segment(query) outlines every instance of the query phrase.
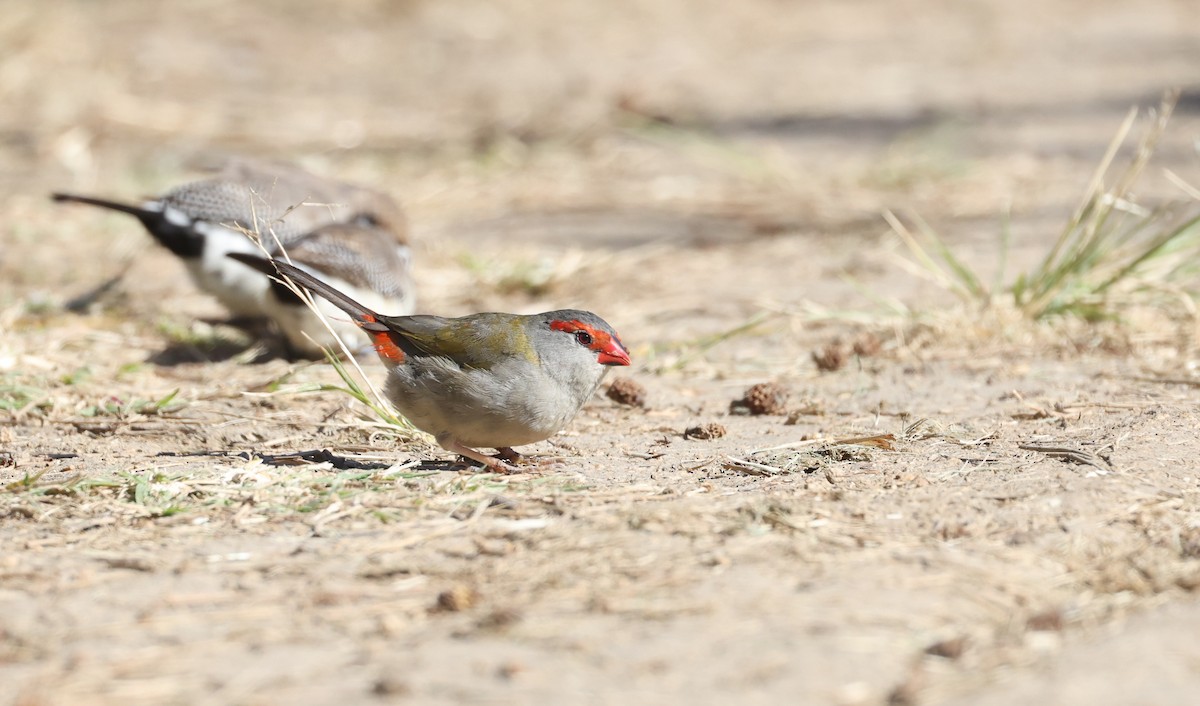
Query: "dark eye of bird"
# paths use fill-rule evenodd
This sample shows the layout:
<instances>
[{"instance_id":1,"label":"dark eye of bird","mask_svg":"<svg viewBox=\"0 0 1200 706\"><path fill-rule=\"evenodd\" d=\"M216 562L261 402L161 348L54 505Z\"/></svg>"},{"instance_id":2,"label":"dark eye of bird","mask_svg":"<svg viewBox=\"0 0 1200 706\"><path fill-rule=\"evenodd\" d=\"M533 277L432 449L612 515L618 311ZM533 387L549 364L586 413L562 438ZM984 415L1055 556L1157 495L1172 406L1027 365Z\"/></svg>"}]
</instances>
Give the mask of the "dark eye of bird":
<instances>
[{"instance_id":1,"label":"dark eye of bird","mask_svg":"<svg viewBox=\"0 0 1200 706\"><path fill-rule=\"evenodd\" d=\"M581 330L575 332L575 337L578 343L584 346L590 346L593 342L593 338L591 334L586 331Z\"/></svg>"}]
</instances>

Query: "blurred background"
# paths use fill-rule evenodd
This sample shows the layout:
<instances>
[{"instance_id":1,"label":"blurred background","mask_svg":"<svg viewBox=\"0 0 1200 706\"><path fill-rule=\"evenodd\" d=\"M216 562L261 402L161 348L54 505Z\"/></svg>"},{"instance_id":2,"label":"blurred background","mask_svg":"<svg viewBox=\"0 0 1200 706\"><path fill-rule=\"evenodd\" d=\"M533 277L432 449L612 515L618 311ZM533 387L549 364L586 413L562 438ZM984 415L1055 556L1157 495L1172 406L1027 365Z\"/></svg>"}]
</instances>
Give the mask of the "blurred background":
<instances>
[{"instance_id":1,"label":"blurred background","mask_svg":"<svg viewBox=\"0 0 1200 706\"><path fill-rule=\"evenodd\" d=\"M986 277L1006 254L1009 285L1054 246L1131 107L1140 108L1139 135L1168 87L1182 89L1175 114L1143 178L1122 196L1147 207L1200 193L1200 13L1192 0L0 0L0 382L1 498L0 577L0 686L21 703L308 703L379 700L437 703L606 702L660 701L682 687L686 703L749 703L928 704L921 683L990 687L1020 669L1041 680L1056 650L1107 635L1120 651L1072 653L1078 682L1112 701L1187 702L1192 683L1157 677L1197 673L1176 612L1130 638L1117 624L1133 611L1196 595L1198 546L1194 464L1200 328L1195 298L1170 288L1170 314L1105 329L1084 314L1060 326L1017 326L1017 314L932 284L883 219L885 210L922 218ZM598 399L549 450L567 464L531 481L333 473L259 464L256 456L317 447L389 462L437 455L366 424L339 391L308 392L337 379L328 365L206 363L227 328L198 322L226 314L186 278L183 266L128 217L49 202L58 189L135 200L199 176L196 168L228 154L292 160L322 175L377 185L402 201L411 223L420 310L445 314L580 307L598 312L621 332L650 403L645 411ZM791 415L729 415L737 394L767 380L792 386ZM898 453L809 454L811 442L895 431ZM728 436L693 442L682 431L700 423ZM67 304L114 281L89 307ZM1137 141L1132 136L1113 163L1127 164Z\"/></svg>"},{"instance_id":2,"label":"blurred background","mask_svg":"<svg viewBox=\"0 0 1200 706\"><path fill-rule=\"evenodd\" d=\"M824 265L795 261L775 299L810 297L831 305L851 295L834 282L827 292L801 292L800 281L843 269L875 276L873 247L886 228L879 215L884 208L914 208L956 240L993 239L999 217L1011 206L1018 243L1050 239L1076 203L1106 145L1131 105L1154 106L1167 86L1185 90L1161 158L1197 183L1200 35L1192 0L1056 0L1049 2L922 0L605 0L351 0L335 3L300 0L159 2L6 0L0 19L0 195L3 205L0 299L34 295L56 301L132 263L126 286L144 302L191 292L176 264L129 221L83 209L54 208L44 196L52 188L132 198L155 193L194 175L193 166L215 155L235 153L296 160L322 174L376 184L403 200L419 243L418 275L428 307L453 313L495 302L463 286L483 281L511 308L536 308L546 296L570 304L610 281L603 273L584 276L595 254L642 248L626 269L645 267L651 295L680 253L718 250L720 262L766 240L799 235ZM752 298L710 281L711 289L656 292L684 325L698 298L729 303L729 314L745 316ZM1149 183L1167 196L1180 195L1155 175ZM649 327L647 315L624 312Z\"/></svg>"}]
</instances>

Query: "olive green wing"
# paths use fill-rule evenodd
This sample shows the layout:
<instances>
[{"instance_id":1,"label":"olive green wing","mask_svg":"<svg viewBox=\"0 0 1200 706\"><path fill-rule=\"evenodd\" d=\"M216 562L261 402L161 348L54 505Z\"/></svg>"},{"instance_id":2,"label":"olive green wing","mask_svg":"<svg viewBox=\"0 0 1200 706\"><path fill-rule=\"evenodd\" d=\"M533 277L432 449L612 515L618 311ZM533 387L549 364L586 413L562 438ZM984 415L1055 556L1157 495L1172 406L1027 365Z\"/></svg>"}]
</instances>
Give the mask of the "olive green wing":
<instances>
[{"instance_id":1,"label":"olive green wing","mask_svg":"<svg viewBox=\"0 0 1200 706\"><path fill-rule=\"evenodd\" d=\"M401 348L411 355L439 356L450 359L463 368L490 369L499 363L512 358L522 358L531 362L537 362L537 355L530 344L526 326L527 317L500 313L482 313L459 318L448 318L425 315L386 318L385 323L402 338Z\"/></svg>"}]
</instances>

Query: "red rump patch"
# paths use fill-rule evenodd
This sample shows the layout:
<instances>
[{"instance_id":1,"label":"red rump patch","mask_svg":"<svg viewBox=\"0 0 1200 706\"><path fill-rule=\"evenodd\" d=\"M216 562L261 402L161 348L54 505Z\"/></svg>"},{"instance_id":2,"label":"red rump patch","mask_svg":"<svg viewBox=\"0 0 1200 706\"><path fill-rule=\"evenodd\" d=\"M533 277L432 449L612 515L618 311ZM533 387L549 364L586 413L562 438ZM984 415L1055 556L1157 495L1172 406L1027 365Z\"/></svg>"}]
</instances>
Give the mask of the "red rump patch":
<instances>
[{"instance_id":1,"label":"red rump patch","mask_svg":"<svg viewBox=\"0 0 1200 706\"><path fill-rule=\"evenodd\" d=\"M364 327L374 342L374 348L380 356L386 362L397 364L403 363L406 357L402 350L393 339L390 330L378 331ZM377 318L364 313L361 318L366 323L377 323Z\"/></svg>"},{"instance_id":2,"label":"red rump patch","mask_svg":"<svg viewBox=\"0 0 1200 706\"><path fill-rule=\"evenodd\" d=\"M387 361L397 364L403 363L405 359L405 354L400 348L392 339L389 333L385 332L372 334L374 341L374 347L378 354Z\"/></svg>"}]
</instances>

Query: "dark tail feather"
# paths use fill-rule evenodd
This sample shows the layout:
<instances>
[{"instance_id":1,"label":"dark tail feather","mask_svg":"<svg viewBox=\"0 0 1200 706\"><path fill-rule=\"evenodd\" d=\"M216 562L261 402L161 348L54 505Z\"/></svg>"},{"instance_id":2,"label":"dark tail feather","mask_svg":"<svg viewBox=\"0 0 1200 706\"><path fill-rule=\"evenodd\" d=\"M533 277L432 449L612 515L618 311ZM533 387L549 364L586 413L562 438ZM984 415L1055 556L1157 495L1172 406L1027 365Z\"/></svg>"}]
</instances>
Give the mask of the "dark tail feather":
<instances>
[{"instance_id":1,"label":"dark tail feather","mask_svg":"<svg viewBox=\"0 0 1200 706\"><path fill-rule=\"evenodd\" d=\"M344 311L364 330L381 332L390 330L379 320L386 318L359 303L353 299L304 271L284 261L277 259L269 259L255 255L239 253L229 253L229 257L273 277L286 276L299 285L326 299ZM295 296L289 289L287 294Z\"/></svg>"},{"instance_id":2,"label":"dark tail feather","mask_svg":"<svg viewBox=\"0 0 1200 706\"><path fill-rule=\"evenodd\" d=\"M190 225L181 225L170 222L161 211L147 209L132 205L100 198L64 193L53 193L50 198L56 202L72 202L96 206L128 214L137 218L154 238L178 256L186 258L197 258L203 253L204 237L195 231Z\"/></svg>"},{"instance_id":3,"label":"dark tail feather","mask_svg":"<svg viewBox=\"0 0 1200 706\"><path fill-rule=\"evenodd\" d=\"M51 199L55 202L71 202L87 204L121 212L133 215L144 222L148 218L162 219L161 214L135 206L105 199L80 195L56 192L51 194Z\"/></svg>"}]
</instances>

